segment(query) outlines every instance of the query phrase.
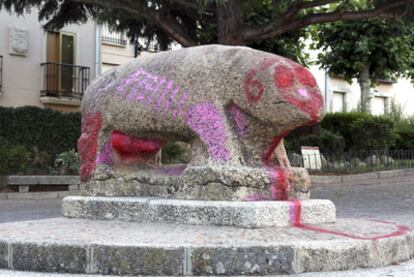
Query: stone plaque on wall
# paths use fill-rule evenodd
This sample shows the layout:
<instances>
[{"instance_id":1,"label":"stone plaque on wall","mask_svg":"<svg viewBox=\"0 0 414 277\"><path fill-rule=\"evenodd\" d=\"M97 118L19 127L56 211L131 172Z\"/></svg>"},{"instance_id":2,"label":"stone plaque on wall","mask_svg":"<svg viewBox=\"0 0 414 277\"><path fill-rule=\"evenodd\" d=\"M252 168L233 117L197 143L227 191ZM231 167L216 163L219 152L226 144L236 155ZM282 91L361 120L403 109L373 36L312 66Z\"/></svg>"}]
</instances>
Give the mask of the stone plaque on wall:
<instances>
[{"instance_id":1,"label":"stone plaque on wall","mask_svg":"<svg viewBox=\"0 0 414 277\"><path fill-rule=\"evenodd\" d=\"M29 47L29 32L25 29L18 27L13 26L9 28L9 53L14 55L27 56L28 51Z\"/></svg>"}]
</instances>

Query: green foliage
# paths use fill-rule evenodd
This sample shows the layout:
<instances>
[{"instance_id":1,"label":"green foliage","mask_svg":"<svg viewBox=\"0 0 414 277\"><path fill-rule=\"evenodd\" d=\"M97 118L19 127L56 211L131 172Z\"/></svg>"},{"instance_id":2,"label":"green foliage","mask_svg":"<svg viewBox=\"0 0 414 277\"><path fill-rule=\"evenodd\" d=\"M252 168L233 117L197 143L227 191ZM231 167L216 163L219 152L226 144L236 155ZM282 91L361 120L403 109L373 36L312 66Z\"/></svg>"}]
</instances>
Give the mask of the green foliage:
<instances>
[{"instance_id":1,"label":"green foliage","mask_svg":"<svg viewBox=\"0 0 414 277\"><path fill-rule=\"evenodd\" d=\"M304 134L300 135L296 132L292 132L285 140L286 151L300 153L300 146L318 146L323 153L358 151L384 151L389 149L396 150L414 150L414 118L410 119L402 119L398 121L388 117L382 116L374 116L369 114L356 112L352 113L327 113L321 123L321 129L320 133L314 134Z\"/></svg>"},{"instance_id":2,"label":"green foliage","mask_svg":"<svg viewBox=\"0 0 414 277\"><path fill-rule=\"evenodd\" d=\"M402 76L407 77L414 77L414 42L414 25L401 20L387 21L375 18L369 20L361 21L337 22L318 26L318 31L315 40L319 41L312 47L322 49L318 57L321 67L328 69L330 73L343 76L346 80L350 81L354 78L358 78L362 69L365 65L369 65L369 76L372 84L374 84L380 79L395 79Z\"/></svg>"},{"instance_id":3,"label":"green foliage","mask_svg":"<svg viewBox=\"0 0 414 277\"><path fill-rule=\"evenodd\" d=\"M188 158L190 149L189 148L187 143L179 142L168 142L162 149L162 163L166 164L181 163L185 163L189 161Z\"/></svg>"},{"instance_id":4,"label":"green foliage","mask_svg":"<svg viewBox=\"0 0 414 277\"><path fill-rule=\"evenodd\" d=\"M36 107L25 106L16 108L0 107L0 135L10 142L17 144L23 145L32 151L45 152L49 153L53 158L58 154L71 149L76 148L76 142L80 135L81 117L80 113L64 113L48 109L44 109Z\"/></svg>"},{"instance_id":5,"label":"green foliage","mask_svg":"<svg viewBox=\"0 0 414 277\"><path fill-rule=\"evenodd\" d=\"M394 127L394 123L389 118L378 116L370 116L370 117L358 119L351 124L349 129L351 133L351 139L353 144L350 150L363 151L371 151L386 150L390 148L394 143L395 139Z\"/></svg>"},{"instance_id":6,"label":"green foliage","mask_svg":"<svg viewBox=\"0 0 414 277\"><path fill-rule=\"evenodd\" d=\"M4 137L0 137L0 175L4 175L10 173L8 172L19 173L25 172L29 166L30 162L30 153L25 146L13 144L7 141Z\"/></svg>"},{"instance_id":7,"label":"green foliage","mask_svg":"<svg viewBox=\"0 0 414 277\"><path fill-rule=\"evenodd\" d=\"M343 137L339 134L329 131L330 130L321 129L320 134L310 134L299 136L290 136L285 140L285 144L288 151L292 151L300 154L300 146L315 146L319 147L319 148L322 153L339 152L343 151L345 147L345 141Z\"/></svg>"},{"instance_id":8,"label":"green foliage","mask_svg":"<svg viewBox=\"0 0 414 277\"><path fill-rule=\"evenodd\" d=\"M79 174L79 169L80 165L78 153L73 149L70 150L59 154L55 160L55 167L58 171L60 175L75 175Z\"/></svg>"},{"instance_id":9,"label":"green foliage","mask_svg":"<svg viewBox=\"0 0 414 277\"><path fill-rule=\"evenodd\" d=\"M355 112L350 113L330 113L326 114L322 122L321 123L321 127L332 132L335 132L341 135L345 140L345 151L349 151L353 145L352 136L352 132L350 127L355 121L371 117L371 115L365 113Z\"/></svg>"}]
</instances>

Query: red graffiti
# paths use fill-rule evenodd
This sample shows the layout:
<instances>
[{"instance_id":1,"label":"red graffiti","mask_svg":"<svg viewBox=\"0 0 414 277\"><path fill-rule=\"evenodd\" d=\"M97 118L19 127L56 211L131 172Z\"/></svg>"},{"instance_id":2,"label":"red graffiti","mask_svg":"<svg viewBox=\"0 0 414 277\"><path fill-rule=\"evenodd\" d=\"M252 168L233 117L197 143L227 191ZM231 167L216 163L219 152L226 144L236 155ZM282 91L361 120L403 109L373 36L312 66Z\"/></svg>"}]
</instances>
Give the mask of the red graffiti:
<instances>
[{"instance_id":1,"label":"red graffiti","mask_svg":"<svg viewBox=\"0 0 414 277\"><path fill-rule=\"evenodd\" d=\"M294 79L292 71L286 66L282 65L276 68L273 75L274 81L277 87L282 88L282 89L285 88L291 87L293 84Z\"/></svg>"},{"instance_id":2,"label":"red graffiti","mask_svg":"<svg viewBox=\"0 0 414 277\"><path fill-rule=\"evenodd\" d=\"M263 94L264 88L262 83L260 80L256 79L256 76L257 72L256 71L252 69L247 74L244 84L244 91L245 95L248 100L249 101L254 103L259 101L261 98Z\"/></svg>"},{"instance_id":3,"label":"red graffiti","mask_svg":"<svg viewBox=\"0 0 414 277\"><path fill-rule=\"evenodd\" d=\"M305 68L297 66L294 70L294 75L299 82L303 87L297 86L297 90L293 88L289 89L282 89L288 87L289 79L287 76L293 76L293 73L291 69L283 65L276 67L274 74L274 79L275 85L281 88L280 93L285 100L299 109L310 117L310 121L305 124L312 124L317 122L320 118L318 114L323 104L323 99L319 92L315 79L309 71Z\"/></svg>"},{"instance_id":4,"label":"red graffiti","mask_svg":"<svg viewBox=\"0 0 414 277\"><path fill-rule=\"evenodd\" d=\"M253 68L250 69L247 73L244 83L244 91L245 95L249 102L255 103L257 102L262 98L264 90L264 86L260 79L258 75L263 71L267 70L268 68L277 62L277 58L265 58L260 64L258 68L257 69Z\"/></svg>"},{"instance_id":5,"label":"red graffiti","mask_svg":"<svg viewBox=\"0 0 414 277\"><path fill-rule=\"evenodd\" d=\"M274 137L271 143L267 149L266 150L262 158L262 163L266 166L268 167L271 166L273 153L276 148L280 143L282 139L288 135L290 133L287 131L284 132Z\"/></svg>"},{"instance_id":6,"label":"red graffiti","mask_svg":"<svg viewBox=\"0 0 414 277\"><path fill-rule=\"evenodd\" d=\"M289 183L287 177L286 170L282 168L278 167L277 167L273 169L272 168L271 173L273 177L272 179L272 183L270 188L271 194L271 199L274 200L288 200L289 192Z\"/></svg>"},{"instance_id":7,"label":"red graffiti","mask_svg":"<svg viewBox=\"0 0 414 277\"><path fill-rule=\"evenodd\" d=\"M89 180L94 171L96 167L96 157L98 146L98 139L99 131L102 124L101 113L95 113L93 114L83 114L82 119L82 133L78 141L77 146L80 157L81 165L80 169L80 173L81 181L85 182Z\"/></svg>"},{"instance_id":8,"label":"red graffiti","mask_svg":"<svg viewBox=\"0 0 414 277\"><path fill-rule=\"evenodd\" d=\"M289 132L284 132L276 136L273 139L267 150L265 152L262 158L262 162L267 169L268 167L269 174L271 181L270 189L271 195L271 200L288 200L289 190L289 184L285 168L277 167L273 167L272 158L274 151L281 141Z\"/></svg>"},{"instance_id":9,"label":"red graffiti","mask_svg":"<svg viewBox=\"0 0 414 277\"><path fill-rule=\"evenodd\" d=\"M295 75L298 79L301 84L307 86L311 87L315 87L317 84L315 79L313 76L306 68L302 67L296 67L295 70Z\"/></svg>"},{"instance_id":10,"label":"red graffiti","mask_svg":"<svg viewBox=\"0 0 414 277\"><path fill-rule=\"evenodd\" d=\"M365 240L375 240L403 235L407 233L410 229L409 227L401 225L396 224L391 222L376 220L370 220L374 222L378 222L390 225L394 225L397 229L393 232L388 234L373 236L364 236L332 230L327 229L306 224L301 223L301 218L302 206L300 200L294 200L289 202L290 206L290 215L291 225L294 227L306 230L335 235L354 239Z\"/></svg>"},{"instance_id":11,"label":"red graffiti","mask_svg":"<svg viewBox=\"0 0 414 277\"><path fill-rule=\"evenodd\" d=\"M113 131L111 135L111 143L113 148L117 150L122 159L126 159L127 160L141 154L146 155L153 155L157 153L162 147L164 143L159 140L155 139L151 139L132 137L120 132Z\"/></svg>"}]
</instances>

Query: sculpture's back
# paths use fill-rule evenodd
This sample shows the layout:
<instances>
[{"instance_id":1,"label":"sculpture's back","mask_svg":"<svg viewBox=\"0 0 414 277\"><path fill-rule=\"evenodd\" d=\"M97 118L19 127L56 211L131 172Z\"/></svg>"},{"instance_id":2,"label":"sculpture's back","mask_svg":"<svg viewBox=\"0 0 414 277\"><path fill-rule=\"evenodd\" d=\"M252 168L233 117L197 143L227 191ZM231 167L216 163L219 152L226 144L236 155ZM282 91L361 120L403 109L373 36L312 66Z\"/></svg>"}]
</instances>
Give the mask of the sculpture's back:
<instances>
[{"instance_id":1,"label":"sculpture's back","mask_svg":"<svg viewBox=\"0 0 414 277\"><path fill-rule=\"evenodd\" d=\"M244 47L231 47L212 45L183 49L146 56L108 73L91 85L86 94L82 104L83 128L79 144L82 163L81 174L87 192L96 195L112 195L157 196L190 199L229 200L285 200L291 197L296 197L298 192L307 193L309 188L309 178L305 170L290 168L283 145L282 139L290 130L320 120L323 112L323 100L314 78L304 67L282 57ZM183 141L191 144L192 152L190 165L174 167L154 164L154 157L166 143L172 141Z\"/></svg>"}]
</instances>

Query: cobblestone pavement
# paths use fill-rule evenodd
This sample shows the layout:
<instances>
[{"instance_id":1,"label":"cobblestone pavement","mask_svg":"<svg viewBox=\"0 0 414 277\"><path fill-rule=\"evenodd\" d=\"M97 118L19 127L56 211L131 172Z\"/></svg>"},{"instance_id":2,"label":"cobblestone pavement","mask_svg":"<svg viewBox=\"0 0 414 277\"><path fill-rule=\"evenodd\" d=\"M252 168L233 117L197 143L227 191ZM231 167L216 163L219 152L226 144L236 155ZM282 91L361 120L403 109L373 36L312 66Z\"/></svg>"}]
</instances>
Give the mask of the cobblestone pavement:
<instances>
[{"instance_id":1,"label":"cobblestone pavement","mask_svg":"<svg viewBox=\"0 0 414 277\"><path fill-rule=\"evenodd\" d=\"M321 185L315 184L312 190L312 198L323 198L330 199L336 204L338 217L345 217L388 220L409 226L414 228L414 175L408 176L377 179L337 184ZM16 221L54 217L60 217L60 199L43 199L41 200L0 200L0 222ZM354 277L358 276L379 277L391 276L398 277L414 277L414 261L410 261L399 265L376 269L364 269L352 271L342 272L309 273L296 275L299 277L322 277L326 276L333 277ZM19 275L6 271L0 271L0 277L20 276L24 277L31 276L69 276L65 275L43 274L39 275L30 273Z\"/></svg>"}]
</instances>

